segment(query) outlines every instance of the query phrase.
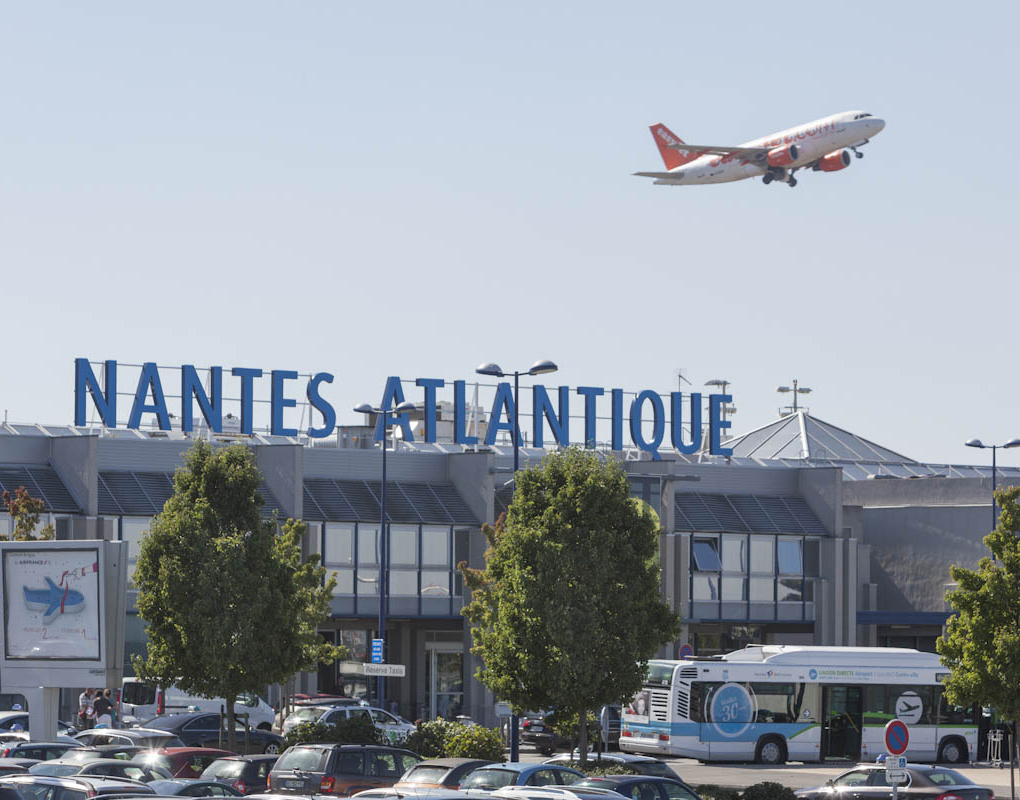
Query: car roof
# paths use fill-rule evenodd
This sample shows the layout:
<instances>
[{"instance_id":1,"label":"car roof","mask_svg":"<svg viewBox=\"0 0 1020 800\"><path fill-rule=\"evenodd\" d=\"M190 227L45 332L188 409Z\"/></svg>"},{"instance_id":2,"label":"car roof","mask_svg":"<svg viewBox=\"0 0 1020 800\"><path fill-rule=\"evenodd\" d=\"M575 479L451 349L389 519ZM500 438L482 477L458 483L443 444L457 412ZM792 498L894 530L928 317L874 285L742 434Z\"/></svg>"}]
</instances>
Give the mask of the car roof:
<instances>
[{"instance_id":1,"label":"car roof","mask_svg":"<svg viewBox=\"0 0 1020 800\"><path fill-rule=\"evenodd\" d=\"M146 786L146 784L129 779L116 777L79 775L67 776L52 776L33 774L27 775L16 775L3 778L6 782L27 783L38 783L67 786L79 786L83 784L95 788L114 786L137 788ZM141 793L149 794L143 790Z\"/></svg>"},{"instance_id":2,"label":"car roof","mask_svg":"<svg viewBox=\"0 0 1020 800\"><path fill-rule=\"evenodd\" d=\"M495 762L485 759L465 758L456 758L451 757L447 758L432 758L424 760L415 765L415 767L430 766L442 766L451 768L470 763L477 763L487 765L491 765Z\"/></svg>"},{"instance_id":3,"label":"car roof","mask_svg":"<svg viewBox=\"0 0 1020 800\"><path fill-rule=\"evenodd\" d=\"M165 755L188 755L196 753L203 754L223 754L224 757L237 755L233 752L216 748L212 748L193 746L186 746L184 747L167 747L155 749L154 754ZM144 755L142 752L138 755Z\"/></svg>"},{"instance_id":4,"label":"car roof","mask_svg":"<svg viewBox=\"0 0 1020 800\"><path fill-rule=\"evenodd\" d=\"M237 761L246 762L255 762L278 759L279 754L255 754L245 755L231 754L218 757L217 760ZM203 750L207 750L210 748L198 748Z\"/></svg>"},{"instance_id":5,"label":"car roof","mask_svg":"<svg viewBox=\"0 0 1020 800\"><path fill-rule=\"evenodd\" d=\"M576 770L559 764L548 764L540 762L504 762L500 763L491 763L479 769L500 769L521 772L521 773L545 767L552 767L556 769L564 770L576 774L583 774Z\"/></svg>"},{"instance_id":6,"label":"car roof","mask_svg":"<svg viewBox=\"0 0 1020 800\"><path fill-rule=\"evenodd\" d=\"M632 753L613 751L600 754L588 753L587 763L596 763L601 760L608 761L630 763L666 763L655 757ZM547 760L543 763L552 764L564 762L577 761L580 754L575 749L574 753L561 754Z\"/></svg>"},{"instance_id":7,"label":"car roof","mask_svg":"<svg viewBox=\"0 0 1020 800\"><path fill-rule=\"evenodd\" d=\"M639 774L630 774L626 775L607 775L586 777L585 781L578 782L583 784L589 781L602 781L614 783L623 783L632 781L655 782L682 783L682 781L666 776L655 776Z\"/></svg>"}]
</instances>

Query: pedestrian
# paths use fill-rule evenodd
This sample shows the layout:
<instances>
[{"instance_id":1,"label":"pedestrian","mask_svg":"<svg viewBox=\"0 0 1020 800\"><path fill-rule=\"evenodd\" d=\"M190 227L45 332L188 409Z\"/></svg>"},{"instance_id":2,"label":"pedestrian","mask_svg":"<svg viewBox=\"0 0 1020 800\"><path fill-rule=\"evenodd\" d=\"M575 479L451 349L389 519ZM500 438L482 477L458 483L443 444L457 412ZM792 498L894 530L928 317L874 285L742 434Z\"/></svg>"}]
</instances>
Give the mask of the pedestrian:
<instances>
[{"instance_id":1,"label":"pedestrian","mask_svg":"<svg viewBox=\"0 0 1020 800\"><path fill-rule=\"evenodd\" d=\"M108 688L104 690L104 697L110 702L111 710L110 712L112 721L111 727L119 727L119 715L117 705L113 701L113 694L111 689Z\"/></svg>"},{"instance_id":2,"label":"pedestrian","mask_svg":"<svg viewBox=\"0 0 1020 800\"><path fill-rule=\"evenodd\" d=\"M91 727L93 708L93 688L86 688L79 696L79 704L78 717L79 727L84 730Z\"/></svg>"},{"instance_id":3,"label":"pedestrian","mask_svg":"<svg viewBox=\"0 0 1020 800\"><path fill-rule=\"evenodd\" d=\"M96 698L93 703L94 715L97 726L102 725L108 728L112 726L112 714L113 704L109 698L110 690L96 689Z\"/></svg>"}]
</instances>

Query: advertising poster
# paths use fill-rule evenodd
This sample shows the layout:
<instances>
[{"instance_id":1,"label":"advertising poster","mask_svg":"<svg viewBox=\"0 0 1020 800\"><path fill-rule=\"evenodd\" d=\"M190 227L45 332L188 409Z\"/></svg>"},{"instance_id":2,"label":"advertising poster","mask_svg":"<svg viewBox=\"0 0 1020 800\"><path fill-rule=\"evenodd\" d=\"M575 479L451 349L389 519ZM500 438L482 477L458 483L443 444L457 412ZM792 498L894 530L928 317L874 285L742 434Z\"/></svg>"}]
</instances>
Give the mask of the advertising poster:
<instances>
[{"instance_id":1,"label":"advertising poster","mask_svg":"<svg viewBox=\"0 0 1020 800\"><path fill-rule=\"evenodd\" d=\"M645 723L649 722L650 695L650 691L646 689L638 692L630 702L624 708L622 714L622 720L627 721Z\"/></svg>"},{"instance_id":2,"label":"advertising poster","mask_svg":"<svg viewBox=\"0 0 1020 800\"><path fill-rule=\"evenodd\" d=\"M6 659L100 660L99 549L92 547L63 549L4 550L2 568L5 619L3 624Z\"/></svg>"}]
</instances>

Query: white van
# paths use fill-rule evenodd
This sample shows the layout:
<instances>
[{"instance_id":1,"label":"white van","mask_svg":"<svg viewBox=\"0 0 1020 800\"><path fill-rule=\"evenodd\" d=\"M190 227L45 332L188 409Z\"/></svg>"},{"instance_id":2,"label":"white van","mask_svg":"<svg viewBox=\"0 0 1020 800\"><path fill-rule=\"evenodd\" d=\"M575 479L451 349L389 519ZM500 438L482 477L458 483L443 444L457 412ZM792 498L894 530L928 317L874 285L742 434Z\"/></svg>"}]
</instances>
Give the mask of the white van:
<instances>
[{"instance_id":1,"label":"white van","mask_svg":"<svg viewBox=\"0 0 1020 800\"><path fill-rule=\"evenodd\" d=\"M120 717L125 727L136 725L154 717L166 714L182 713L192 710L219 712L226 704L225 698L209 698L187 695L175 686L155 687L136 678L124 678L120 698ZM271 730L275 715L273 708L259 696L245 693L238 697L234 709L236 715L248 714L250 727Z\"/></svg>"}]
</instances>

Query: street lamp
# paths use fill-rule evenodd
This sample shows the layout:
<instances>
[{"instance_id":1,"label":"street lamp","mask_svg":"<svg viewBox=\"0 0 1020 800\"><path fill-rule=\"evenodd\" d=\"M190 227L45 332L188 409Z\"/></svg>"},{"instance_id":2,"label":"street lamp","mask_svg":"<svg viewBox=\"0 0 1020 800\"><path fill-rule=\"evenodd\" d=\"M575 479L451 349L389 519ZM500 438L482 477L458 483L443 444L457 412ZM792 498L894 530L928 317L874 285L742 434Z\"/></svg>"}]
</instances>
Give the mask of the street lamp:
<instances>
[{"instance_id":1,"label":"street lamp","mask_svg":"<svg viewBox=\"0 0 1020 800\"><path fill-rule=\"evenodd\" d=\"M705 382L705 386L720 387L720 393L724 395L727 394L727 388L731 382L725 379L713 379ZM722 421L726 421L728 415L732 415L737 413L737 408L731 404L724 404L720 406L720 416Z\"/></svg>"},{"instance_id":2,"label":"street lamp","mask_svg":"<svg viewBox=\"0 0 1020 800\"><path fill-rule=\"evenodd\" d=\"M992 512L993 516L992 527L994 529L997 523L997 517L996 502L994 496L996 489L996 452L998 448L1008 449L1020 447L1020 438L1014 438L1002 445L985 445L978 439L974 438L967 441L965 445L969 447L973 447L981 449L992 449L993 453L992 462L992 477L993 481L992 492L993 497L992 506Z\"/></svg>"},{"instance_id":3,"label":"street lamp","mask_svg":"<svg viewBox=\"0 0 1020 800\"><path fill-rule=\"evenodd\" d=\"M355 412L371 415L382 415L381 425L383 434L382 447L382 473L380 507L379 559L379 596L378 635L383 641L383 663L386 663L385 638L388 592L388 532L386 508L387 467L386 462L388 430L390 424L388 420L389 415L407 413L415 410L415 405L410 402L402 402L394 409L376 408L365 402L353 408ZM384 707L385 697L385 679L381 675L377 677L377 691L379 707Z\"/></svg>"},{"instance_id":4,"label":"street lamp","mask_svg":"<svg viewBox=\"0 0 1020 800\"><path fill-rule=\"evenodd\" d=\"M513 458L514 481L516 482L516 474L519 468L519 427L518 423L519 413L519 377L524 374L533 376L555 372L558 368L556 364L549 360L538 360L527 371L513 371L514 381ZM510 716L510 753L512 762L517 762L519 758L519 716L515 713ZM476 373L501 379L512 373L506 373L496 364L492 362L485 362L476 368Z\"/></svg>"},{"instance_id":5,"label":"street lamp","mask_svg":"<svg viewBox=\"0 0 1020 800\"><path fill-rule=\"evenodd\" d=\"M811 393L812 389L808 387L799 387L797 378L792 380L793 385L792 388L787 386L780 386L775 390L779 393L793 393L793 403L792 410L795 415L798 410L798 402L797 395Z\"/></svg>"}]
</instances>

